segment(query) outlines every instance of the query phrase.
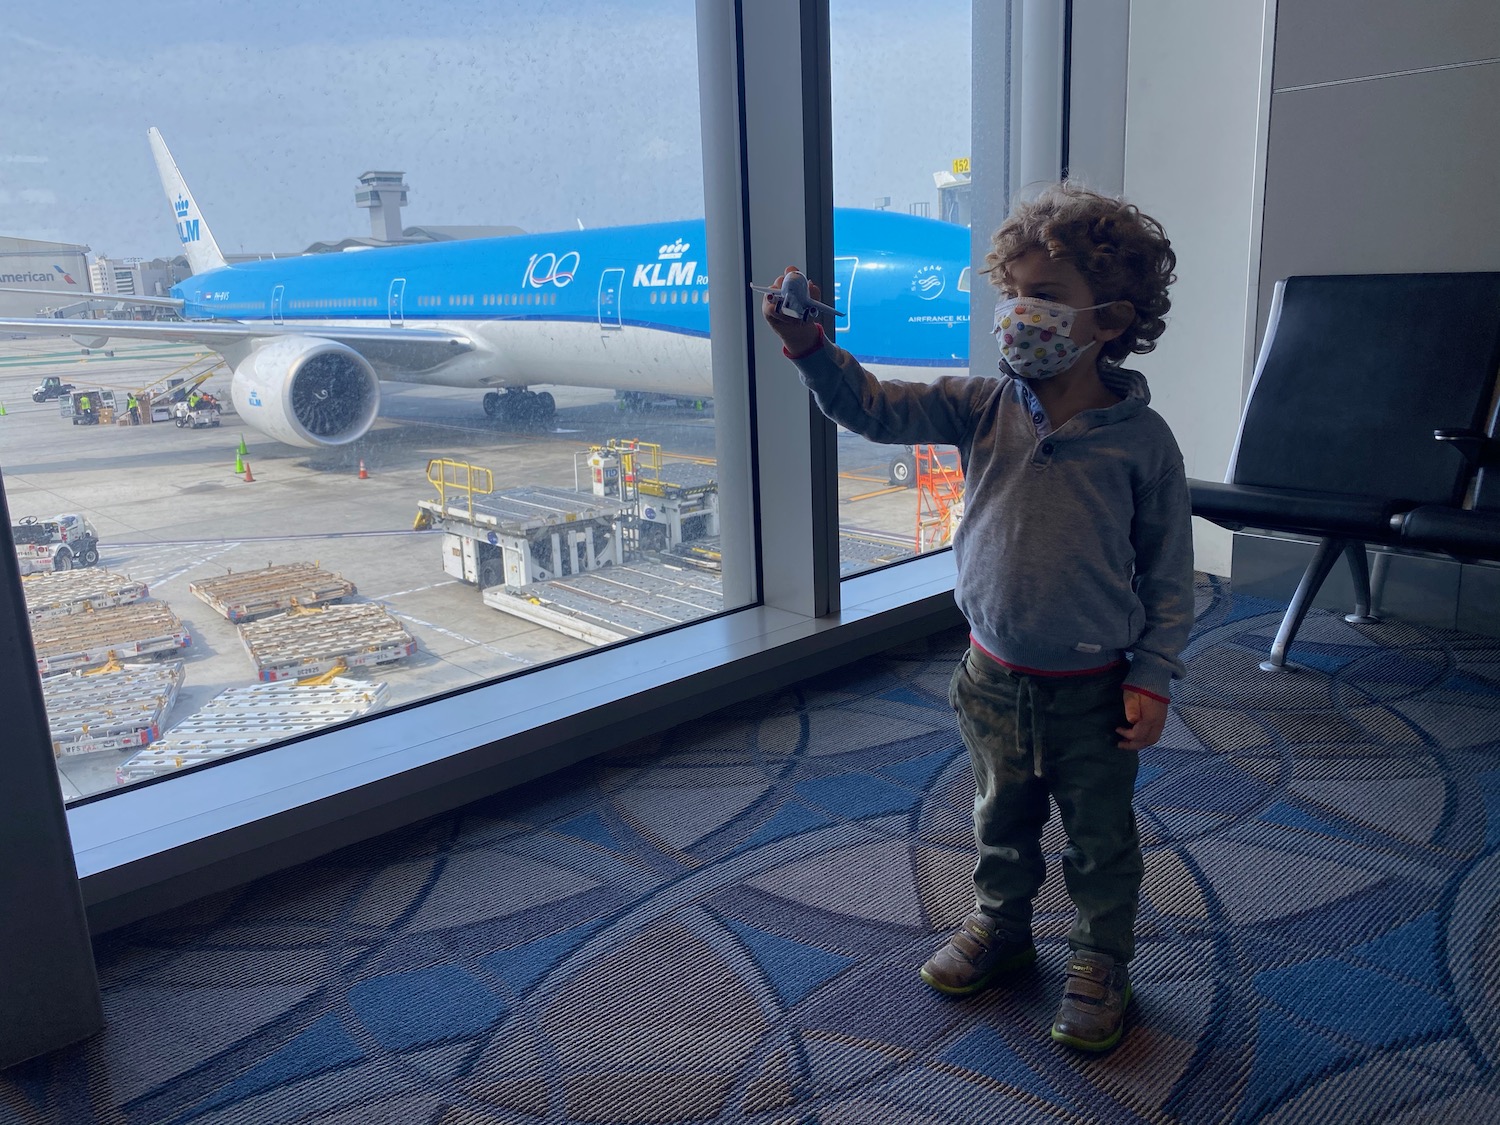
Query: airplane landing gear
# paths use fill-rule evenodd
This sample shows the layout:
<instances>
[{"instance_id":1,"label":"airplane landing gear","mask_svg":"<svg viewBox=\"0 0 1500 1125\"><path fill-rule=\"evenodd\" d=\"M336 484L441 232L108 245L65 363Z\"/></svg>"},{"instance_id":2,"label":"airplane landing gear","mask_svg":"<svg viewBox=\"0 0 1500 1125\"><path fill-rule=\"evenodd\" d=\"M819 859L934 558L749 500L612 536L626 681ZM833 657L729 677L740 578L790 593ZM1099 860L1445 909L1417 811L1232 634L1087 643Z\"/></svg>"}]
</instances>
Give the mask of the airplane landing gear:
<instances>
[{"instance_id":1,"label":"airplane landing gear","mask_svg":"<svg viewBox=\"0 0 1500 1125\"><path fill-rule=\"evenodd\" d=\"M511 388L502 393L488 391L483 398L483 405L486 415L499 421L504 425L528 430L546 430L551 428L555 419L556 407L554 396L547 392L535 392L522 388Z\"/></svg>"},{"instance_id":2,"label":"airplane landing gear","mask_svg":"<svg viewBox=\"0 0 1500 1125\"><path fill-rule=\"evenodd\" d=\"M911 447L906 447L903 451L892 457L888 467L888 479L891 485L898 486L913 487L915 483L915 457Z\"/></svg>"}]
</instances>

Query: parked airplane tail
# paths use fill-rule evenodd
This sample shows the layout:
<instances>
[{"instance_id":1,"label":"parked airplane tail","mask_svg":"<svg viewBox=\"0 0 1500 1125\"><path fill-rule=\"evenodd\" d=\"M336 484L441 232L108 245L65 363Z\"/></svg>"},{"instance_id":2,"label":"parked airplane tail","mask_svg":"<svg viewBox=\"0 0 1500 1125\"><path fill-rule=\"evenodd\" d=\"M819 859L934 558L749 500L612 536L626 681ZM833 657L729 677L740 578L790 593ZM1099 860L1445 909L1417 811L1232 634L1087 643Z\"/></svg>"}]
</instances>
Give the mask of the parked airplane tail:
<instances>
[{"instance_id":1,"label":"parked airplane tail","mask_svg":"<svg viewBox=\"0 0 1500 1125\"><path fill-rule=\"evenodd\" d=\"M161 135L154 126L148 129L148 138L163 187L173 208L179 238L183 245L185 254L194 274L222 267L227 263L182 176Z\"/></svg>"}]
</instances>

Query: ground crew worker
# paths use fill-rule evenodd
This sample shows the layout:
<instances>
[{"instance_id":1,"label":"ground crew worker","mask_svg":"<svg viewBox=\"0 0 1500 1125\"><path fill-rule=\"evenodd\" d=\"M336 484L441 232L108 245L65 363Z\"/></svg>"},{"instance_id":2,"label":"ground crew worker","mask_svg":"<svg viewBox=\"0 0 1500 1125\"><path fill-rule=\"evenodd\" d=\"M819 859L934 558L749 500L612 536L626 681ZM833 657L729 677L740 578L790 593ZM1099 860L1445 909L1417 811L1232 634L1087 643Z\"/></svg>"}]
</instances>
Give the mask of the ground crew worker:
<instances>
[{"instance_id":1,"label":"ground crew worker","mask_svg":"<svg viewBox=\"0 0 1500 1125\"><path fill-rule=\"evenodd\" d=\"M136 396L133 392L128 395L127 402L127 407L131 420L132 425L139 425L139 403Z\"/></svg>"},{"instance_id":2,"label":"ground crew worker","mask_svg":"<svg viewBox=\"0 0 1500 1125\"><path fill-rule=\"evenodd\" d=\"M92 419L90 395L84 394L79 396L77 402L79 410L86 422Z\"/></svg>"}]
</instances>

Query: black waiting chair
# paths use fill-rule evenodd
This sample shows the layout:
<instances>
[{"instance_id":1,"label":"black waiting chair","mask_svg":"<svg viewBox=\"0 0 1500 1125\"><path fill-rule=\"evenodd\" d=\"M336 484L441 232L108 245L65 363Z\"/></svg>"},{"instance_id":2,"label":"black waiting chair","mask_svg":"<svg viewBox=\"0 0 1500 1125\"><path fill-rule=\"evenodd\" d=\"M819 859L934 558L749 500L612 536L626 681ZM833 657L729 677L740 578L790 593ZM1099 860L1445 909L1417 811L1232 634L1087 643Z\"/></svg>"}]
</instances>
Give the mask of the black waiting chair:
<instances>
[{"instance_id":1,"label":"black waiting chair","mask_svg":"<svg viewBox=\"0 0 1500 1125\"><path fill-rule=\"evenodd\" d=\"M1263 668L1279 670L1314 598L1340 556L1348 561L1357 597L1352 621L1372 619L1366 544L1400 546L1409 542L1396 518L1424 506L1459 509L1472 474L1465 462L1433 437L1439 429L1479 434L1493 398L1500 361L1500 272L1289 277L1277 283L1266 330L1225 483L1190 480L1193 513L1232 530L1254 529L1315 537L1319 543L1287 610Z\"/></svg>"}]
</instances>

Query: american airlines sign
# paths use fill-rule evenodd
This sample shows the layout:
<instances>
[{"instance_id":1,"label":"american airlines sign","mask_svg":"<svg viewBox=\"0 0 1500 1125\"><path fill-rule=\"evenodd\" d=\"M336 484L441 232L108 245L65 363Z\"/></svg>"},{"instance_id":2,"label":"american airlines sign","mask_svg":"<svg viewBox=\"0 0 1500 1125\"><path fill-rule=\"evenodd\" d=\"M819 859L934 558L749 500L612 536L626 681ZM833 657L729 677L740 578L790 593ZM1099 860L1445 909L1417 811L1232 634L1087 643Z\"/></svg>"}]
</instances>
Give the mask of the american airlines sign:
<instances>
[{"instance_id":1,"label":"american airlines sign","mask_svg":"<svg viewBox=\"0 0 1500 1125\"><path fill-rule=\"evenodd\" d=\"M54 273L44 273L32 271L17 273L0 273L0 283L14 284L37 283L56 283L61 279L66 285L74 285L78 283L60 266L53 266Z\"/></svg>"}]
</instances>

